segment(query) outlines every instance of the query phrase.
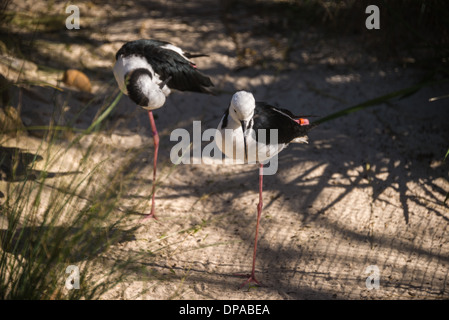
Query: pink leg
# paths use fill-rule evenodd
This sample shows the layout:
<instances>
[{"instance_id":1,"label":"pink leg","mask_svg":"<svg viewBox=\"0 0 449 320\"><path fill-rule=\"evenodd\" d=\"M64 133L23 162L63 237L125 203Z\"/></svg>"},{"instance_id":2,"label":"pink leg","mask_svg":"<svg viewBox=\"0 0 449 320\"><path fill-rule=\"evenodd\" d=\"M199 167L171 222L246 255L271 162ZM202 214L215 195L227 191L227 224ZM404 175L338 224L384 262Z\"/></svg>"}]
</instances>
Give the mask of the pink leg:
<instances>
[{"instance_id":1,"label":"pink leg","mask_svg":"<svg viewBox=\"0 0 449 320\"><path fill-rule=\"evenodd\" d=\"M257 220L255 238L254 248L253 255L253 261L251 275L250 273L249 278L239 287L241 288L247 284L253 282L260 285L260 282L256 279L255 274L256 253L257 249L258 236L260 220L262 211L263 203L262 193L263 187L263 164L260 164L259 171L259 202L257 206L258 213L257 214Z\"/></svg>"},{"instance_id":2,"label":"pink leg","mask_svg":"<svg viewBox=\"0 0 449 320\"><path fill-rule=\"evenodd\" d=\"M152 195L152 206L150 214L149 214L142 220L144 221L148 219L148 218L152 218L157 219L154 212L155 212L155 191L156 183L157 161L158 155L159 141L159 137L154 119L152 111L150 111L152 110L148 111L154 142L154 152L153 173Z\"/></svg>"}]
</instances>

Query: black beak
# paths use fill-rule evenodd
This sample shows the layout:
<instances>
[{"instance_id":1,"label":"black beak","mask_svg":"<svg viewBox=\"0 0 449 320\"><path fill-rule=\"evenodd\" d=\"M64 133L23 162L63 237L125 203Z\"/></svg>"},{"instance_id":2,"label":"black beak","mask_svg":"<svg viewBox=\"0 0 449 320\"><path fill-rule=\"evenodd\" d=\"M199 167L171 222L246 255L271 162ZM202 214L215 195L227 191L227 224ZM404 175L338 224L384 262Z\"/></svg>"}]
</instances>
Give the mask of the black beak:
<instances>
[{"instance_id":1,"label":"black beak","mask_svg":"<svg viewBox=\"0 0 449 320\"><path fill-rule=\"evenodd\" d=\"M162 89L172 78L172 76L169 76L169 77L164 80L164 81L159 84L161 91Z\"/></svg>"},{"instance_id":2,"label":"black beak","mask_svg":"<svg viewBox=\"0 0 449 320\"><path fill-rule=\"evenodd\" d=\"M244 147L245 157L246 161L248 158L248 154L247 145L246 136L245 134L247 126L247 122L245 121L240 121L242 127L244 142Z\"/></svg>"}]
</instances>

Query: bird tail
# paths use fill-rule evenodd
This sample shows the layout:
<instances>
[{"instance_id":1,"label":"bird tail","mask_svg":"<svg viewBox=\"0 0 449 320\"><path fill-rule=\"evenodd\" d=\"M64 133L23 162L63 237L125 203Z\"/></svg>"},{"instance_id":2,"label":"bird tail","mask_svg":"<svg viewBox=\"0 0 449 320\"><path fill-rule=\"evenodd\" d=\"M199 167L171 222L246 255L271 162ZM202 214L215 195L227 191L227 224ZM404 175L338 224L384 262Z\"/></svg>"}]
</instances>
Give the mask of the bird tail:
<instances>
[{"instance_id":1,"label":"bird tail","mask_svg":"<svg viewBox=\"0 0 449 320\"><path fill-rule=\"evenodd\" d=\"M199 86L200 92L205 93L213 93L212 87L214 87L214 85L212 82L210 78L198 71L196 71L195 76L194 75L197 84L199 84Z\"/></svg>"},{"instance_id":2,"label":"bird tail","mask_svg":"<svg viewBox=\"0 0 449 320\"><path fill-rule=\"evenodd\" d=\"M209 57L209 55L205 54L196 54L188 53L184 52L184 54L187 58L192 59L190 58L205 57Z\"/></svg>"},{"instance_id":3,"label":"bird tail","mask_svg":"<svg viewBox=\"0 0 449 320\"><path fill-rule=\"evenodd\" d=\"M214 86L210 78L200 72L196 69L192 68L185 73L183 77L173 77L168 83L168 87L176 89L182 91L190 91L203 93L214 94L214 90L212 88Z\"/></svg>"}]
</instances>

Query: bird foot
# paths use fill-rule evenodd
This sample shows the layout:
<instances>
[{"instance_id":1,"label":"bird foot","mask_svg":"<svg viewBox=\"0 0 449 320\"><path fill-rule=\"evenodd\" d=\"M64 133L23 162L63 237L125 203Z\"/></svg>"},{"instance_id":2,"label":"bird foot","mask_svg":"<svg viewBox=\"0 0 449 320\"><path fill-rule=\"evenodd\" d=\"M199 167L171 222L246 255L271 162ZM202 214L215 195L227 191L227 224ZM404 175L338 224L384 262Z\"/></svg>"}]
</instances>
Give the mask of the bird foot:
<instances>
[{"instance_id":1,"label":"bird foot","mask_svg":"<svg viewBox=\"0 0 449 320\"><path fill-rule=\"evenodd\" d=\"M140 222L144 222L148 220L149 219L154 218L152 219L158 220L158 218L153 214L150 214L146 215L143 219L142 218Z\"/></svg>"},{"instance_id":2,"label":"bird foot","mask_svg":"<svg viewBox=\"0 0 449 320\"><path fill-rule=\"evenodd\" d=\"M256 278L254 273L250 274L235 274L235 276L240 277L248 277L248 279L240 285L240 289L247 285L248 284L254 283L259 286L263 285L256 279Z\"/></svg>"},{"instance_id":3,"label":"bird foot","mask_svg":"<svg viewBox=\"0 0 449 320\"><path fill-rule=\"evenodd\" d=\"M154 210L152 209L150 213L151 214L148 214L143 218L140 220L141 223L147 221L147 220L152 218L156 220L158 220L158 219L155 214Z\"/></svg>"}]
</instances>

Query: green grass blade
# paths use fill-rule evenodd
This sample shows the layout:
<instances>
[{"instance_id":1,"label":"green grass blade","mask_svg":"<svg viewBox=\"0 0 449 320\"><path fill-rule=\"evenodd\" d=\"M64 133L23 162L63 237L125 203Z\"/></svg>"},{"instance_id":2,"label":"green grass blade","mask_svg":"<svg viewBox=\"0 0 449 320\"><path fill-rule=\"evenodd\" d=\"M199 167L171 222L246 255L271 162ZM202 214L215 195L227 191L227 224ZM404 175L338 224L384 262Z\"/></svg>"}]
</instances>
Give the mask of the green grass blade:
<instances>
[{"instance_id":1,"label":"green grass blade","mask_svg":"<svg viewBox=\"0 0 449 320\"><path fill-rule=\"evenodd\" d=\"M355 112L362 110L369 107L376 106L386 102L394 98L399 97L407 96L416 92L420 89L424 87L430 86L436 84L444 83L449 81L449 79L443 79L445 80L434 81L421 83L410 87L389 93L384 95L364 102L329 115L318 120L312 123L317 125Z\"/></svg>"},{"instance_id":2,"label":"green grass blade","mask_svg":"<svg viewBox=\"0 0 449 320\"><path fill-rule=\"evenodd\" d=\"M124 93L120 91L116 98L114 100L109 106L92 124L72 141L65 150L68 150L74 145L78 143L81 139L83 137L86 135L91 133L113 110L116 106L120 100L123 94Z\"/></svg>"},{"instance_id":3,"label":"green grass blade","mask_svg":"<svg viewBox=\"0 0 449 320\"><path fill-rule=\"evenodd\" d=\"M109 115L116 106L121 98L123 94L121 91L120 91L116 98L114 100L108 108L91 124L88 129L86 129L84 133L87 134L91 133L97 126L98 125Z\"/></svg>"}]
</instances>

